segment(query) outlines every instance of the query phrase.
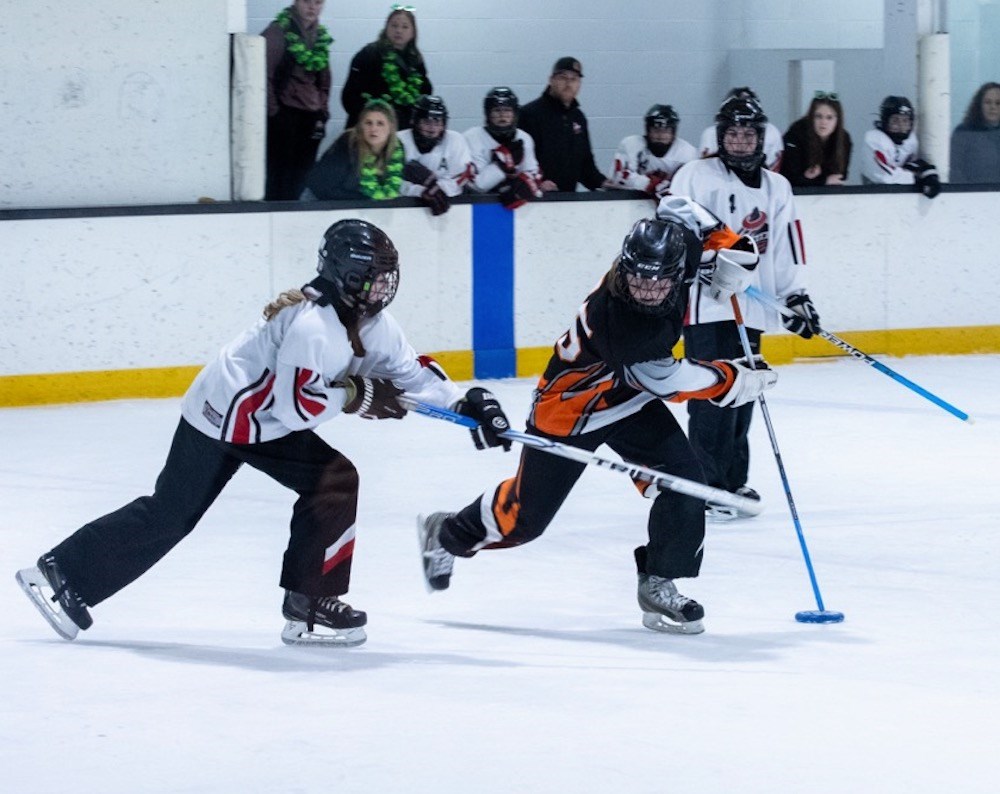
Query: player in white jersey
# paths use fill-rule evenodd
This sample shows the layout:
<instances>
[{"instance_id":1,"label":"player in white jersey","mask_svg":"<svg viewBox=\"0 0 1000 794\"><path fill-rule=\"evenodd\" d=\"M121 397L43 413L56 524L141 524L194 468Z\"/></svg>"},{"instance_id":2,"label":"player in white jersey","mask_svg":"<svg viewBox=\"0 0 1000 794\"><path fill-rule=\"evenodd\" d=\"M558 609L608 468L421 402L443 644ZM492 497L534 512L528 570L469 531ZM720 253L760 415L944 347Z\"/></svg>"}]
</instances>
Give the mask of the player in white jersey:
<instances>
[{"instance_id":1,"label":"player in white jersey","mask_svg":"<svg viewBox=\"0 0 1000 794\"><path fill-rule=\"evenodd\" d=\"M653 104L644 116L645 134L628 136L621 141L616 152L610 182L612 187L643 191L656 198L666 195L672 176L683 164L698 158L698 151L688 142L676 136L680 118L670 105Z\"/></svg>"},{"instance_id":2,"label":"player in white jersey","mask_svg":"<svg viewBox=\"0 0 1000 794\"><path fill-rule=\"evenodd\" d=\"M398 137L404 148L405 161L400 195L422 198L434 215L444 214L450 207L450 198L459 195L472 175L471 155L465 139L461 134L447 129L448 111L441 97L424 95L418 98L413 107L413 128L398 132Z\"/></svg>"},{"instance_id":3,"label":"player in white jersey","mask_svg":"<svg viewBox=\"0 0 1000 794\"><path fill-rule=\"evenodd\" d=\"M918 156L918 141L914 127L914 108L907 98L899 96L888 96L881 102L879 117L875 124L876 128L865 133L861 169L863 182L867 184L894 184L913 185L928 198L935 198L940 191L940 181L935 167Z\"/></svg>"},{"instance_id":4,"label":"player in white jersey","mask_svg":"<svg viewBox=\"0 0 1000 794\"><path fill-rule=\"evenodd\" d=\"M88 611L142 575L189 533L243 463L258 469L298 494L290 523L291 537L284 555L280 583L284 590L285 644L357 645L365 641L366 615L339 599L348 591L354 546L359 474L350 461L315 434L313 427L344 412L370 419L403 418L402 395L460 411L485 425L472 435L477 447L511 445L495 435L508 427L501 408L489 392L475 387L463 394L431 359L417 355L385 307L393 300L398 282L398 253L386 233L364 220L348 219L329 227L319 249L318 277L302 288L284 293L264 310L264 318L228 345L198 376L182 400L182 415L165 464L152 493L82 527L16 577L55 631L68 640L93 624ZM219 564L232 565L237 553Z\"/></svg>"},{"instance_id":5,"label":"player in white jersey","mask_svg":"<svg viewBox=\"0 0 1000 794\"><path fill-rule=\"evenodd\" d=\"M503 205L512 210L543 195L540 186L542 177L536 157L534 142L530 134L517 128L519 105L518 98L509 87L501 86L489 90L484 99L485 125L471 128L464 133L472 157L473 175L467 186L477 192L497 192Z\"/></svg>"},{"instance_id":6,"label":"player in white jersey","mask_svg":"<svg viewBox=\"0 0 1000 794\"><path fill-rule=\"evenodd\" d=\"M763 141L766 117L753 99L729 99L715 117L719 156L687 163L673 177L671 194L690 198L707 208L736 233L754 238L761 258L751 283L766 294L777 296L798 314L794 319L781 319L787 329L809 339L817 330L820 318L806 291L804 273L805 257L801 229L788 180L764 168ZM721 411L709 403L689 401L689 437L702 463L709 484L751 498L760 498L746 483L749 463L748 433L753 411L753 402L730 411ZM699 360L739 357L743 352L731 304L712 299L698 280L692 286L684 337L686 356ZM741 295L739 302L754 353L759 352L761 332L777 326L778 314ZM710 517L723 518L736 517L730 509L709 504ZM672 201L666 196L660 205Z\"/></svg>"},{"instance_id":7,"label":"player in white jersey","mask_svg":"<svg viewBox=\"0 0 1000 794\"><path fill-rule=\"evenodd\" d=\"M784 149L784 140L780 130L773 123L767 122L765 126L763 149L765 166L769 171L780 172L781 159ZM700 157L705 158L715 156L718 152L718 145L716 125L711 125L704 129L699 143ZM750 99L760 105L760 101L756 93L748 86L732 88L724 100L723 104L732 98L745 99Z\"/></svg>"}]
</instances>

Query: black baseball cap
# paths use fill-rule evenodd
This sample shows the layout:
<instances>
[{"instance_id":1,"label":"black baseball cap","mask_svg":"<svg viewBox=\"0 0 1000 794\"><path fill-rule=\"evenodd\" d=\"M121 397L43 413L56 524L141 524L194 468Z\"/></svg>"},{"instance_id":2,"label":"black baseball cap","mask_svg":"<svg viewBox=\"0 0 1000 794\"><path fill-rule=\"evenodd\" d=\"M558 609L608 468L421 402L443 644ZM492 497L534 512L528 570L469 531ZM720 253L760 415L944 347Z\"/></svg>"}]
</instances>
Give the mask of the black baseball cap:
<instances>
[{"instance_id":1,"label":"black baseball cap","mask_svg":"<svg viewBox=\"0 0 1000 794\"><path fill-rule=\"evenodd\" d=\"M566 56L558 59L555 63L552 70L552 75L565 71L574 72L580 77L583 78L582 68L579 61L572 57Z\"/></svg>"}]
</instances>

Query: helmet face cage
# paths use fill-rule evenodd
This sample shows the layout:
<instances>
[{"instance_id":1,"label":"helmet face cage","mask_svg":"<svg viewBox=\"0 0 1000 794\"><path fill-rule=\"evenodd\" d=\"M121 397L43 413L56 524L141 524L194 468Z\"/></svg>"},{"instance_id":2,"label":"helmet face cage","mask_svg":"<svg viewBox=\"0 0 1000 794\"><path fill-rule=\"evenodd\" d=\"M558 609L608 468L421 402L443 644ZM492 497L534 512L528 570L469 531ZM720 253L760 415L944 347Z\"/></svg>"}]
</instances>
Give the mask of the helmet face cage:
<instances>
[{"instance_id":1,"label":"helmet face cage","mask_svg":"<svg viewBox=\"0 0 1000 794\"><path fill-rule=\"evenodd\" d=\"M419 122L426 119L441 120L446 128L448 120L448 112L445 104L441 97L434 95L421 95L413 105L412 128L415 142L422 153L429 151L444 137L444 128L439 135L433 137L427 136L420 132Z\"/></svg>"},{"instance_id":2,"label":"helmet face cage","mask_svg":"<svg viewBox=\"0 0 1000 794\"><path fill-rule=\"evenodd\" d=\"M320 275L319 281L329 285L325 291L337 303L359 317L373 316L389 305L395 296L399 280L398 253L388 236L379 228L365 221L353 219L338 222L328 229L320 248L317 269Z\"/></svg>"},{"instance_id":3,"label":"helmet face cage","mask_svg":"<svg viewBox=\"0 0 1000 794\"><path fill-rule=\"evenodd\" d=\"M752 171L758 168L764 163L765 157L763 149L767 119L758 103L750 99L732 98L723 103L716 117L716 125L718 156L726 165L735 170ZM756 148L753 152L745 154L730 153L723 143L727 131L735 126L754 129L757 134Z\"/></svg>"},{"instance_id":4,"label":"helmet face cage","mask_svg":"<svg viewBox=\"0 0 1000 794\"><path fill-rule=\"evenodd\" d=\"M517 97L509 87L497 87L488 92L484 100L485 125L487 130L494 135L511 137L516 130L519 107L519 102ZM497 126L490 120L490 112L497 108L509 108L513 110L514 115L511 125Z\"/></svg>"},{"instance_id":5,"label":"helmet face cage","mask_svg":"<svg viewBox=\"0 0 1000 794\"><path fill-rule=\"evenodd\" d=\"M643 314L660 315L668 313L677 302L683 285L687 251L683 230L676 223L659 219L644 219L637 222L623 240L621 253L614 267L613 290L617 296L635 310Z\"/></svg>"},{"instance_id":6,"label":"helmet face cage","mask_svg":"<svg viewBox=\"0 0 1000 794\"><path fill-rule=\"evenodd\" d=\"M649 108L644 117L646 146L655 157L663 157L672 145L679 121L678 115L670 105L655 104ZM649 132L653 129L661 129L668 130L673 134L668 142L659 142L651 140Z\"/></svg>"},{"instance_id":7,"label":"helmet face cage","mask_svg":"<svg viewBox=\"0 0 1000 794\"><path fill-rule=\"evenodd\" d=\"M896 145L901 144L912 132L915 113L912 103L904 96L887 96L880 105L879 120L876 126L892 139ZM889 132L889 119L895 114L910 119L909 129L905 132Z\"/></svg>"}]
</instances>

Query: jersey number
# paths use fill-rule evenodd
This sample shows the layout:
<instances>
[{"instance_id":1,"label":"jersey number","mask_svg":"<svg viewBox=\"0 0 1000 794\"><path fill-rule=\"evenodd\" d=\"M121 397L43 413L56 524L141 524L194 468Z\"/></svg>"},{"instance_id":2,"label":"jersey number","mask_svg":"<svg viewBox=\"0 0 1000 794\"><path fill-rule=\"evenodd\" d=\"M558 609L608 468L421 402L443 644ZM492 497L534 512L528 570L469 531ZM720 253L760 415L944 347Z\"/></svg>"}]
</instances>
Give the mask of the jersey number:
<instances>
[{"instance_id":1,"label":"jersey number","mask_svg":"<svg viewBox=\"0 0 1000 794\"><path fill-rule=\"evenodd\" d=\"M590 338L593 332L587 322L588 302L584 302L578 312L577 319L556 343L556 350L561 360L570 363L576 360L580 354L582 349L580 336L581 330L586 338Z\"/></svg>"}]
</instances>

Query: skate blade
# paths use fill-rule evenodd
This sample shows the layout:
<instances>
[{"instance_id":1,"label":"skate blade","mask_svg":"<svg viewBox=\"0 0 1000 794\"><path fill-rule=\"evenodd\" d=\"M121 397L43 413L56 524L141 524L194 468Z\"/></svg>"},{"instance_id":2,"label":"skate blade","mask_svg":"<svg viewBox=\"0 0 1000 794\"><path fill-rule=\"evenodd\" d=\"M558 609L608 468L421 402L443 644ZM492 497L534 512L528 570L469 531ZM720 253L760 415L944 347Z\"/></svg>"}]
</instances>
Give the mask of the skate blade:
<instances>
[{"instance_id":1,"label":"skate blade","mask_svg":"<svg viewBox=\"0 0 1000 794\"><path fill-rule=\"evenodd\" d=\"M450 576L443 579L434 577L440 581L435 581L428 577L425 562L425 552L427 537L429 533L426 527L427 517L421 514L417 518L417 529L418 543L421 556L421 569L426 591L429 593L439 592L448 589L450 582Z\"/></svg>"},{"instance_id":2,"label":"skate blade","mask_svg":"<svg viewBox=\"0 0 1000 794\"><path fill-rule=\"evenodd\" d=\"M742 514L736 508L725 506L719 506L715 505L706 507L706 521L713 523L725 523L743 517L749 517L749 514Z\"/></svg>"},{"instance_id":3,"label":"skate blade","mask_svg":"<svg viewBox=\"0 0 1000 794\"><path fill-rule=\"evenodd\" d=\"M644 627L656 631L665 633L691 635L699 634L704 632L704 627L701 619L682 622L673 621L663 614L655 612L644 612L642 622Z\"/></svg>"},{"instance_id":4,"label":"skate blade","mask_svg":"<svg viewBox=\"0 0 1000 794\"><path fill-rule=\"evenodd\" d=\"M15 578L25 593L52 628L63 638L71 641L75 639L79 631L79 627L63 612L56 608L56 602L52 602L43 589L53 592L46 578L37 567L19 570Z\"/></svg>"},{"instance_id":5,"label":"skate blade","mask_svg":"<svg viewBox=\"0 0 1000 794\"><path fill-rule=\"evenodd\" d=\"M343 629L331 629L327 627L323 627L326 633L308 630L308 624L304 621L296 621L288 620L281 634L282 642L287 645L317 647L355 647L363 644L368 639L363 627Z\"/></svg>"}]
</instances>

